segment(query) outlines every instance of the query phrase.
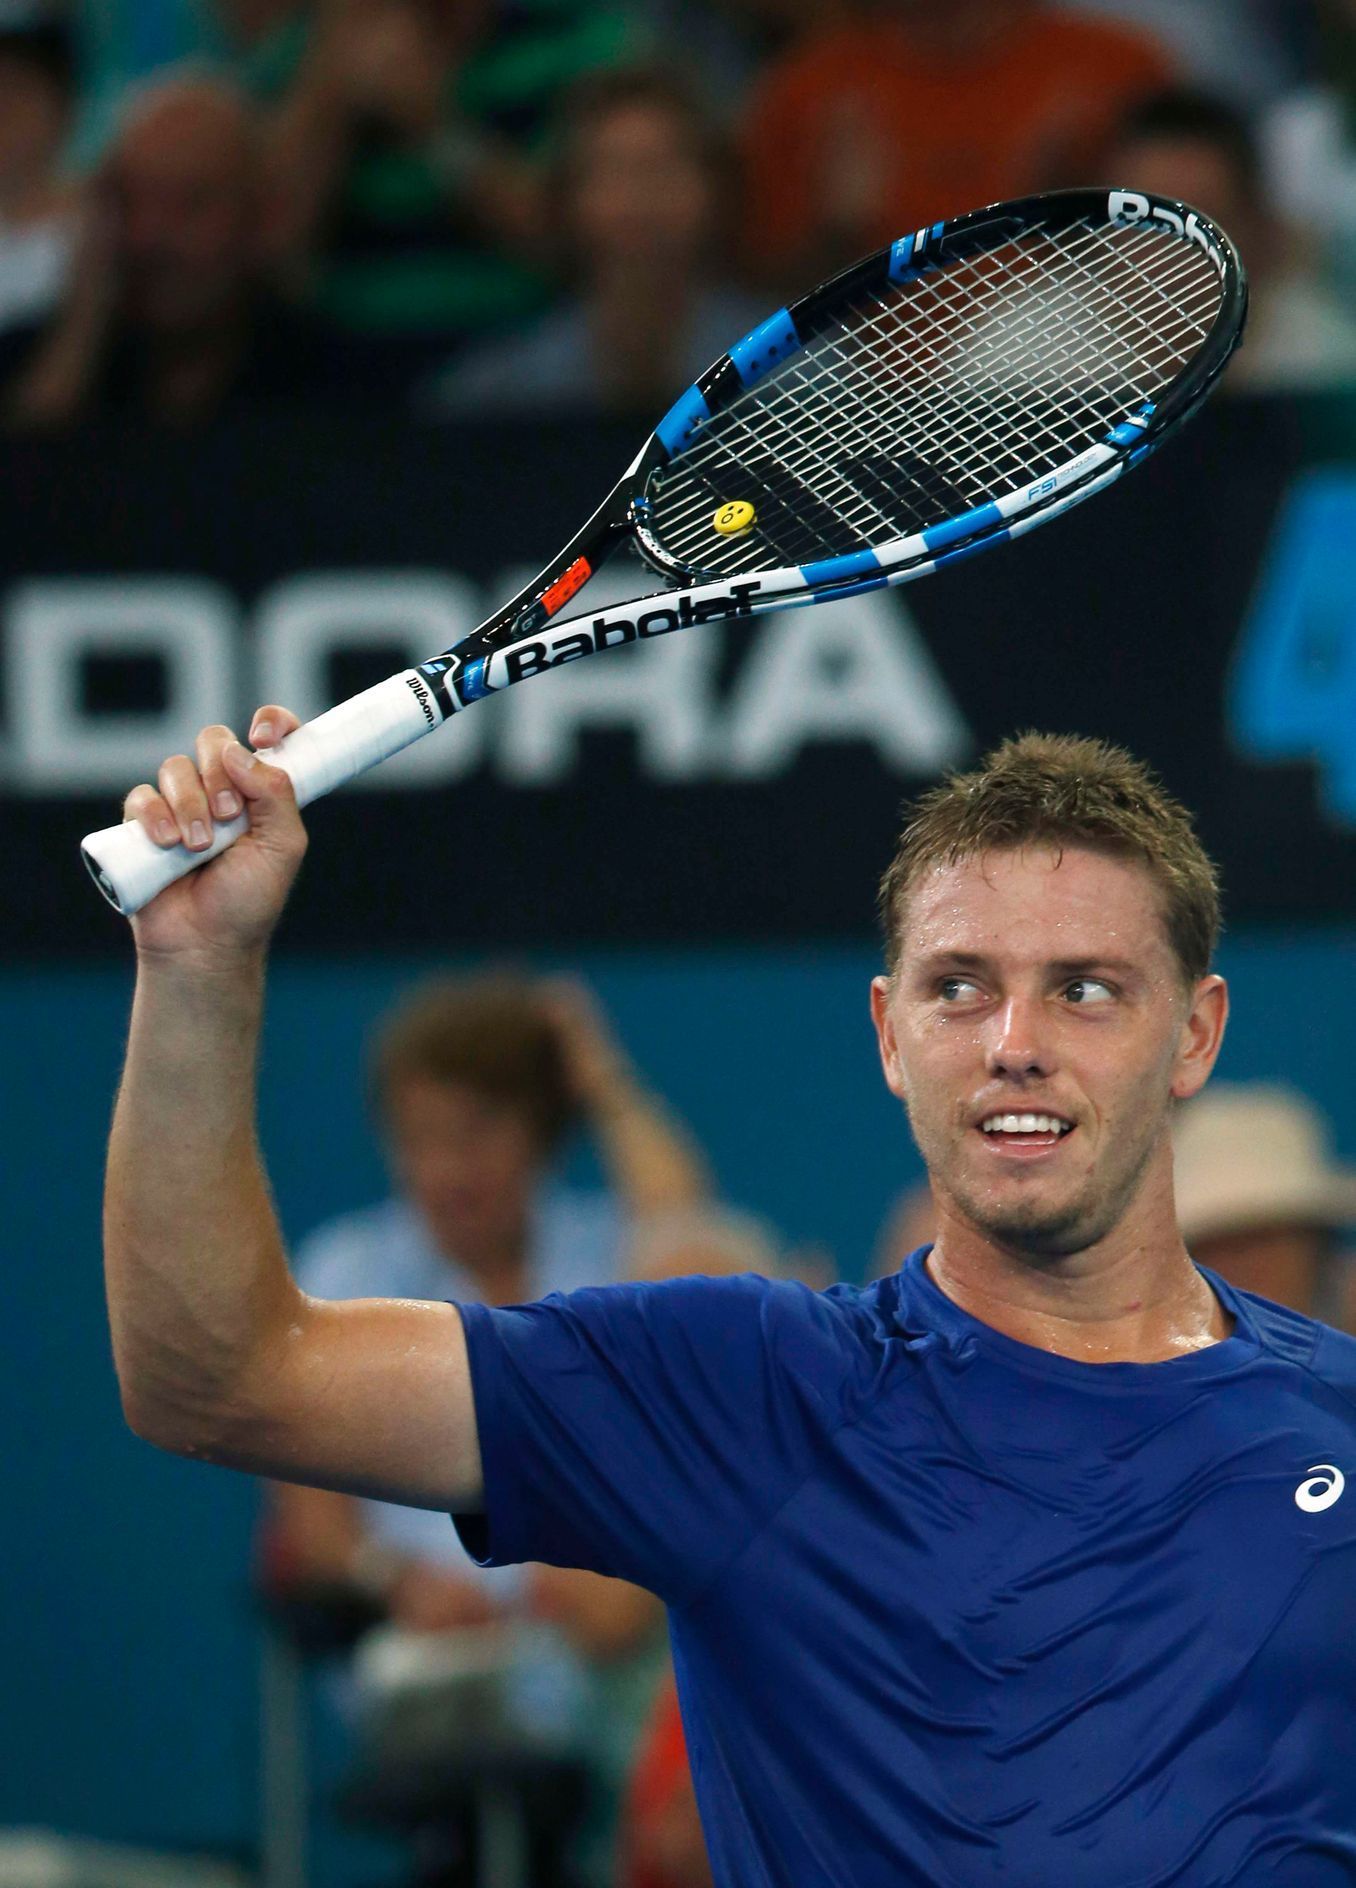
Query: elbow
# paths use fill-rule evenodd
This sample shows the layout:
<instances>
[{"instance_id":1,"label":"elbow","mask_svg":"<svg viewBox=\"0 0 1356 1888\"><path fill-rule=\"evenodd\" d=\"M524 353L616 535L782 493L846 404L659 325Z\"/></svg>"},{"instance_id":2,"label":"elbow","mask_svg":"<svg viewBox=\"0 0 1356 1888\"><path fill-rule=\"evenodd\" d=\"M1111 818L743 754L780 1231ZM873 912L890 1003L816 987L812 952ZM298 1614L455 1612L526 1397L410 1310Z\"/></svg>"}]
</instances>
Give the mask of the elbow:
<instances>
[{"instance_id":1,"label":"elbow","mask_svg":"<svg viewBox=\"0 0 1356 1888\"><path fill-rule=\"evenodd\" d=\"M166 1453L225 1466L247 1462L251 1456L250 1432L237 1399L214 1396L206 1385L196 1385L190 1393L165 1388L130 1377L120 1379L122 1413L127 1426L137 1438Z\"/></svg>"},{"instance_id":2,"label":"elbow","mask_svg":"<svg viewBox=\"0 0 1356 1888\"><path fill-rule=\"evenodd\" d=\"M278 1344L268 1336L247 1346L236 1342L162 1341L156 1333L115 1321L113 1351L124 1421L136 1437L165 1452L228 1466L246 1466L254 1463L262 1438L276 1421L280 1375L276 1367Z\"/></svg>"},{"instance_id":3,"label":"elbow","mask_svg":"<svg viewBox=\"0 0 1356 1888\"><path fill-rule=\"evenodd\" d=\"M124 1381L121 1386L121 1404L124 1421L137 1438L164 1452L189 1457L213 1459L200 1409L191 1412L142 1386Z\"/></svg>"}]
</instances>

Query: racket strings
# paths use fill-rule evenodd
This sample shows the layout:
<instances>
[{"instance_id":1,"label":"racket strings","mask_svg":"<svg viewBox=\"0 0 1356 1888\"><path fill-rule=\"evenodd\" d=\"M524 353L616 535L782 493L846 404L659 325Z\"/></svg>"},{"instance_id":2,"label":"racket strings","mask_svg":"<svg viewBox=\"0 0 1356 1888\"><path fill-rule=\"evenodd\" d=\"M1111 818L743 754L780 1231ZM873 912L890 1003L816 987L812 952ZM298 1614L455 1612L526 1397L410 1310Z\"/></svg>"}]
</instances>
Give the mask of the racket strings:
<instances>
[{"instance_id":1,"label":"racket strings","mask_svg":"<svg viewBox=\"0 0 1356 1888\"><path fill-rule=\"evenodd\" d=\"M949 284L943 310L950 320L941 323L936 309L922 303L918 312L924 325L931 325L953 350L957 321L975 333L978 325L967 309L966 300L982 304L991 333L995 325L1005 336L1009 353L1025 344L1038 316L1024 280L1013 280L999 286L1007 290L996 305L982 265L975 279ZM967 401L952 384L945 414L940 413L938 400L927 398L926 383L918 395L925 412L910 417L945 417L957 431L951 448L973 449L986 421L991 421L992 389L976 383ZM1020 409L1009 415L1011 430L993 441L1002 450L1005 446L1014 463L1023 463L1029 455L1016 450L1017 443L1030 437ZM1117 388L1106 387L1105 392L1123 406L1141 403L1145 384L1139 379ZM1067 308L1047 305L1040 310L1047 330L1058 338ZM890 315L889 307L877 298L878 317L871 323L878 337L887 342L890 338L878 314ZM1067 379L1072 350L1063 346ZM1024 314L1015 306L1024 294L1028 304ZM982 376L973 370L970 379L982 384ZM886 415L885 424L894 424L893 416ZM1103 382L1107 362L1102 358ZM1034 373L1024 378L1034 384Z\"/></svg>"},{"instance_id":2,"label":"racket strings","mask_svg":"<svg viewBox=\"0 0 1356 1888\"><path fill-rule=\"evenodd\" d=\"M1006 283L1005 306L994 306L990 276L1003 267L1004 257L979 257L977 266L968 264L963 275L957 270L958 284L948 282L947 311L951 318L946 324L938 324L935 311L922 307L923 318L934 328L933 336L903 337L905 358L915 380L921 371L937 377L936 361L940 354L955 347L954 329L958 320L975 334L978 324L966 315L965 300L983 304L991 335L996 327L1003 335L1006 354L1014 355L1024 347L1028 332L1036 326L1038 314L1047 329L1060 334L1059 318L1067 315L1073 298L1065 284L1064 306L1048 303L1039 310L1032 307L1026 277L1030 267L1016 273L1008 263L1007 273L1017 278ZM975 415L991 419L983 410L994 405L994 388L983 383L1010 381L1013 375L998 371L1002 364L991 344L987 363L981 358L970 361L970 400L958 399L954 385L945 410L936 399L922 398L921 405L926 411L915 411L912 416L917 422L929 418L943 422L941 430L953 436L948 440L953 457L963 448L973 456L976 439L982 428ZM1006 457L1020 482L1032 467L1032 450L1037 436L1033 425L1021 423L1045 421L1046 445L1052 450L1065 444L1069 428L1068 397L1057 423L1051 426L1049 410L1023 415L1019 409L1014 411L1011 400L1005 400L1007 429L1002 441L1002 458L985 468L976 461L971 467L972 476L986 472L990 476L973 476L970 499L980 503L992 488L995 475L1006 470L1001 460ZM825 349L821 349L821 359L808 367L802 363L796 376L787 376L788 385L781 390L781 406L785 408L788 391L801 411L796 415L799 425L820 416L814 412L815 394L840 394L862 377L861 364L839 346L839 360L832 364L831 379L822 386ZM1057 345L1051 358L1047 348L1046 381L1054 382L1057 377L1071 384L1076 377L1070 370L1076 359L1069 345ZM1142 375L1106 392L1123 413L1126 407L1141 402L1149 384ZM890 358L879 346L872 350L865 372L873 390L878 384L882 362ZM804 453L797 459L794 448L778 456L789 471L806 478L809 468ZM849 520L859 543L873 521L859 514ZM1039 381L1029 357L1020 363L1024 371L1021 378L1028 388ZM1024 320L1013 320L1011 306L1025 293L1028 304ZM895 417L886 410L883 425L878 427L878 445L888 431L895 430ZM877 300L877 317L872 323L878 339L883 335L879 314L890 312L887 305ZM1170 365L1177 365L1177 349L1167 348ZM913 528L926 519L926 512L908 520ZM1106 354L1100 356L1101 379L1105 382ZM897 333L885 333L886 343L901 339ZM1099 426L1104 416L1099 401L1095 410ZM828 548L822 527L818 534L820 544ZM1183 260L1177 272L1185 273L1191 265ZM773 420L786 417L772 406ZM918 394L917 386L908 386L903 392ZM1186 246L1172 244L1179 255ZM922 344L929 338L936 344L929 346ZM955 490L955 479L946 482ZM805 396L808 387L811 397L808 403ZM787 549L784 539L778 549ZM829 337L830 349L836 337ZM1089 343L1085 340L1085 352L1089 351ZM757 562L756 549L751 560ZM1085 399L1085 409L1092 404Z\"/></svg>"},{"instance_id":3,"label":"racket strings","mask_svg":"<svg viewBox=\"0 0 1356 1888\"><path fill-rule=\"evenodd\" d=\"M1139 370L1111 378L1117 364L1104 352L1097 352L1097 376L1088 376L1086 355L1099 345L1095 336L1083 333L1080 353L1069 295L1041 310L1048 331L1044 360L1044 388L1036 371L1024 372L1018 398L1005 400L1008 409L1006 430L996 435L992 425L995 398L1011 389L1011 374L1003 372L1004 362L983 359L983 336L976 335L978 359L972 364L966 388L946 387L943 398L922 401L935 430L949 432L949 451L971 455L977 486L986 492L1005 477L1024 482L1029 471L1039 476L1041 453L1060 452L1081 418L1098 437L1108 403L1122 414L1144 403L1203 337L1206 329L1195 324L1166 349L1157 376ZM1013 324L1007 348L1008 355L1034 325L1035 316L1030 308ZM1034 405L1031 395L1039 389L1048 397ZM990 335L996 319L990 310L988 321Z\"/></svg>"},{"instance_id":4,"label":"racket strings","mask_svg":"<svg viewBox=\"0 0 1356 1888\"><path fill-rule=\"evenodd\" d=\"M863 298L768 382L747 391L705 423L699 441L651 480L654 529L668 552L690 567L723 574L832 556L906 536L1033 482L1102 440L1116 422L1158 396L1205 340L1221 303L1220 277L1198 246L1151 228L1083 224L1068 230L1038 230L897 288ZM758 525L745 539L721 540L711 527L714 507L740 497L755 505Z\"/></svg>"},{"instance_id":5,"label":"racket strings","mask_svg":"<svg viewBox=\"0 0 1356 1888\"><path fill-rule=\"evenodd\" d=\"M957 433L959 439L966 445L972 445L975 425L967 426L953 396L950 413L945 415ZM854 374L855 363L849 357L841 360L836 369L830 387L830 391L840 390L858 376ZM1009 456L1015 465L1024 461L1029 462L1029 452L1018 452L1013 444L1014 439L1029 440L1029 430L1019 425L1008 434ZM912 341L907 359L916 371L920 363L925 367L930 365L934 350L926 350L916 341ZM1142 377L1129 385L1116 390L1118 398L1122 405L1131 403L1133 394L1142 394L1147 388ZM1008 345L1009 352L1022 338L1019 325L1001 310L1000 317L1007 321ZM798 405L805 407L804 393L808 377L803 366L798 376L799 387L792 381L788 390L801 396ZM877 348L875 358L870 364L872 381L878 377L882 354ZM1070 349L1066 346L1061 350L1066 379L1073 378L1068 372L1071 355ZM807 468L804 463L796 464L793 450L789 470L800 472L803 477ZM975 389L978 397L969 403L972 408L986 403L983 398L984 388L980 386ZM1032 311L1028 308L1025 325L1028 329L1034 325ZM1012 302L1017 292L1013 284L1009 284L1008 303ZM934 419L937 415L937 402L923 402L931 407ZM1047 308L1045 312L1047 316L1066 312L1057 308L1052 310ZM982 267L979 273L981 278L980 287L985 290L988 285L982 281L985 271ZM889 429L892 417L887 413L885 417L885 430ZM806 418L814 415L803 412L798 416L802 424ZM1028 371L1024 377L1029 383L1036 377ZM984 376L972 372L972 380L981 381ZM879 319L873 323L878 335L881 331ZM990 390L987 404L992 404L992 391ZM878 311L884 308L884 304L877 302ZM1175 354L1170 356L1172 364L1176 364ZM989 378L1002 378L991 372ZM778 416L774 406L772 410L774 419ZM974 296L974 287L970 284L970 293ZM994 312L991 308L989 314L992 322ZM811 384L811 392L819 391ZM981 258L981 265L989 259ZM991 361L989 365L991 370L995 364ZM785 402L785 389L783 395L783 406ZM989 265L990 272L993 266L991 261ZM1052 366L1061 364L1053 361ZM954 289L951 298L955 300ZM783 455L784 462L788 455ZM1051 325L1047 318L1047 326Z\"/></svg>"}]
</instances>

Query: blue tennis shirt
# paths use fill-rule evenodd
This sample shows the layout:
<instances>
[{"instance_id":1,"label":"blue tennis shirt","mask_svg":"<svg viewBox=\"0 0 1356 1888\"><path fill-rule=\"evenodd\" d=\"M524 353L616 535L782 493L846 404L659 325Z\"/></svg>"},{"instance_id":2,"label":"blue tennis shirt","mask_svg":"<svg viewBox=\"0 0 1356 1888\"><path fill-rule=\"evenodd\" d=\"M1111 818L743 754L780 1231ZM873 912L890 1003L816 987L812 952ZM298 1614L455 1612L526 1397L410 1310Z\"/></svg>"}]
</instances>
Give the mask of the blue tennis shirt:
<instances>
[{"instance_id":1,"label":"blue tennis shirt","mask_svg":"<svg viewBox=\"0 0 1356 1888\"><path fill-rule=\"evenodd\" d=\"M485 1473L484 1514L456 1517L466 1547L489 1565L534 1559L616 1575L653 1589L666 1601L694 1780L717 1884L737 1888L1352 1888L1356 1857L1356 1340L1206 1277L1237 1322L1227 1341L1161 1364L1080 1364L1008 1339L961 1311L931 1282L921 1251L879 1284L822 1291L752 1276L592 1288L512 1310L463 1306Z\"/></svg>"}]
</instances>

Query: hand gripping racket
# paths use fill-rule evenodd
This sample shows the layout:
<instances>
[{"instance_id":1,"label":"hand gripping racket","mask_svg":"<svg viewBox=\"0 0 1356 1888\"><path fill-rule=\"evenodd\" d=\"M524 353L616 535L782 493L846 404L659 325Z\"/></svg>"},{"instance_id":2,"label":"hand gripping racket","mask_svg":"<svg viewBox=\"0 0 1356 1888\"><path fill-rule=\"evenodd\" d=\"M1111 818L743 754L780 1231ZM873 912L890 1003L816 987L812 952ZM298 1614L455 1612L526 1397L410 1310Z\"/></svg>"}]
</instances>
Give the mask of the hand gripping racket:
<instances>
[{"instance_id":1,"label":"hand gripping racket","mask_svg":"<svg viewBox=\"0 0 1356 1888\"><path fill-rule=\"evenodd\" d=\"M1195 412L1241 338L1248 291L1235 245L1214 222L1184 205L1128 190L1074 191L1003 203L908 234L773 314L716 361L673 405L603 504L538 577L454 647L359 694L290 734L268 757L289 773L303 805L368 769L482 698L583 656L697 624L845 597L918 578L1027 532L1109 486ZM106 897L127 915L234 842L248 825L246 815L217 824L210 850L157 847L134 821L86 837L83 856ZM600 566L628 542L672 587L592 614L558 616Z\"/></svg>"}]
</instances>

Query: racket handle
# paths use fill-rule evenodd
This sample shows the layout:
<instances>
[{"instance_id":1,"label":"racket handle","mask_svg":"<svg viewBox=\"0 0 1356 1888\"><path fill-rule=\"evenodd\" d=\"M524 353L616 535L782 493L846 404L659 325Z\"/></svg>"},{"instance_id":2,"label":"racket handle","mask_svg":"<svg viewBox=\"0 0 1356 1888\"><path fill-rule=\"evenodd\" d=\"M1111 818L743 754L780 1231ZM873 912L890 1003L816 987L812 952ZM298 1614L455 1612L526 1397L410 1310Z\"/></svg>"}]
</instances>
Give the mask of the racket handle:
<instances>
[{"instance_id":1,"label":"racket handle","mask_svg":"<svg viewBox=\"0 0 1356 1888\"><path fill-rule=\"evenodd\" d=\"M424 679L412 669L383 681L298 728L274 748L265 751L268 763L282 768L292 779L299 804L304 806L373 767L441 723L441 714ZM131 820L88 835L82 842L82 853L94 880L110 903L125 916L132 916L170 884L218 856L248 830L248 815L243 813L228 821L215 822L211 846L192 853L182 845L162 847L153 842L139 823Z\"/></svg>"}]
</instances>

